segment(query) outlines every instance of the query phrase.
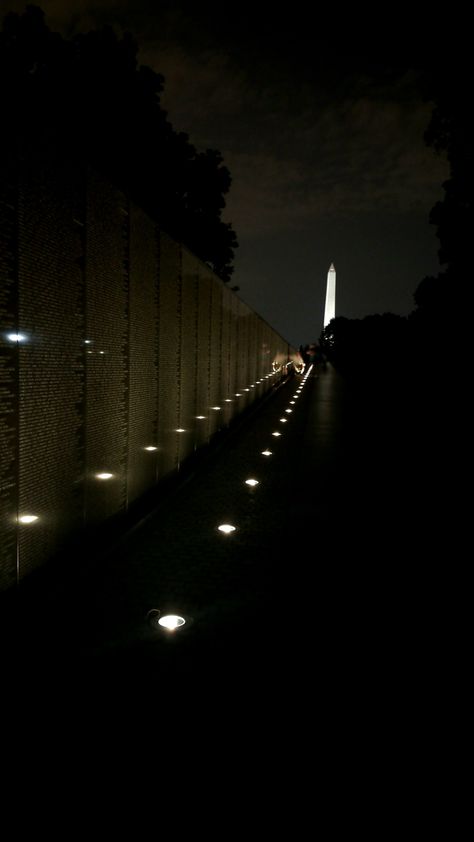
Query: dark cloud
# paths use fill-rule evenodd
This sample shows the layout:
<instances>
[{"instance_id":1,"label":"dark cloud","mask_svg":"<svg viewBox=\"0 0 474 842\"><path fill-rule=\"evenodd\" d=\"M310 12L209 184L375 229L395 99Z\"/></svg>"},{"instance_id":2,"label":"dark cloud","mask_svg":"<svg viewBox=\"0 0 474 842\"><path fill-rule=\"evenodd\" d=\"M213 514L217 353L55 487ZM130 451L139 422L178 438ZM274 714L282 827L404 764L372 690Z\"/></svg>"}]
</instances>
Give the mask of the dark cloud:
<instances>
[{"instance_id":1,"label":"dark cloud","mask_svg":"<svg viewBox=\"0 0 474 842\"><path fill-rule=\"evenodd\" d=\"M385 22L389 28L383 37L372 36L373 28L354 11L351 20L344 13L343 30L335 12L320 13L297 3L290 8L256 11L256 4L233 7L211 4L107 0L43 0L49 26L69 34L110 22L120 32L131 30L140 46L140 60L165 76L166 83L162 101L175 128L188 133L195 146L220 149L233 178L225 215L234 225L241 244L236 256L235 282L241 286L241 296L294 343L316 338L320 331L327 268L333 260L338 271L337 312L352 317L386 311L408 313L413 307L412 293L423 276L437 270L435 234L428 224L429 209L441 195L441 184L447 175L447 163L425 147L423 139L431 108L419 95L418 73L426 51L436 51L437 44L426 25L423 40L413 28L405 30L403 16ZM9 7L20 11L24 3L9 2Z\"/></svg>"}]
</instances>

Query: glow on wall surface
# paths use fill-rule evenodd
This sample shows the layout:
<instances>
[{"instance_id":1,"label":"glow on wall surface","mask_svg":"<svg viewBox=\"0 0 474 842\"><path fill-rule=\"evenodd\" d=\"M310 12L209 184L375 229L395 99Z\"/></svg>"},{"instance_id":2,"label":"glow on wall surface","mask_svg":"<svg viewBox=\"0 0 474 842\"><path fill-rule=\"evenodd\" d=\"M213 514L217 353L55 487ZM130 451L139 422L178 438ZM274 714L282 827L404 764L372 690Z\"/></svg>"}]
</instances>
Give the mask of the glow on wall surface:
<instances>
[{"instance_id":1,"label":"glow on wall surface","mask_svg":"<svg viewBox=\"0 0 474 842\"><path fill-rule=\"evenodd\" d=\"M99 174L68 161L20 163L0 181L0 439L0 591L8 589L83 537L89 540L106 521L120 516L213 435L280 379L269 375L273 360L280 359L282 376L288 359L297 352L214 275L208 266L159 229L147 214ZM67 551L63 563L71 563Z\"/></svg>"},{"instance_id":2,"label":"glow on wall surface","mask_svg":"<svg viewBox=\"0 0 474 842\"><path fill-rule=\"evenodd\" d=\"M326 297L324 319L324 326L325 328L335 316L336 279L336 271L333 263L331 263L327 277L327 282Z\"/></svg>"}]
</instances>

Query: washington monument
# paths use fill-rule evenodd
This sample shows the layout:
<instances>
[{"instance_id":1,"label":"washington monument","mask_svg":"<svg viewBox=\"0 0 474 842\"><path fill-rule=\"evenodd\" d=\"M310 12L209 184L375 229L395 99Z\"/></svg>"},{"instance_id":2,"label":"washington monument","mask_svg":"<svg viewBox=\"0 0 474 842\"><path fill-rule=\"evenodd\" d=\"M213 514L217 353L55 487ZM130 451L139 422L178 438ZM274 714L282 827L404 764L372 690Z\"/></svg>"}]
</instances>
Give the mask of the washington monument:
<instances>
[{"instance_id":1,"label":"washington monument","mask_svg":"<svg viewBox=\"0 0 474 842\"><path fill-rule=\"evenodd\" d=\"M324 321L323 327L325 328L335 316L336 279L336 271L333 263L331 263L328 273L327 278L326 300L325 304Z\"/></svg>"}]
</instances>

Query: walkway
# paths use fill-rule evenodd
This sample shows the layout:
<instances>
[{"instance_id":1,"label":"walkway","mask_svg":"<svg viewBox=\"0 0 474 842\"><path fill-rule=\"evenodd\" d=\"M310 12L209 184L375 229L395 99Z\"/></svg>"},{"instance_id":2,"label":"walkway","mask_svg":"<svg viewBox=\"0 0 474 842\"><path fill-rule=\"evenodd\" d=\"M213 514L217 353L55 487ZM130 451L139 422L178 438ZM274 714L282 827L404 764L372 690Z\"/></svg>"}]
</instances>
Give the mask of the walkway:
<instances>
[{"instance_id":1,"label":"walkway","mask_svg":"<svg viewBox=\"0 0 474 842\"><path fill-rule=\"evenodd\" d=\"M413 646L419 646L420 530L412 530L419 517L419 470L413 470L413 454L408 448L409 425L401 423L404 407L395 416L375 399L357 395L331 367L307 378L295 377L282 386L252 418L231 435L226 447L215 453L197 475L179 489L97 569L93 583L85 577L66 590L59 586L41 598L41 606L21 605L14 660L45 675L73 674L87 687L108 686L153 688L192 682L201 687L214 680L222 687L269 689L305 684L323 676L327 694L332 677L354 686L376 673L382 685L392 680L402 661L412 663ZM152 626L146 616L152 609L182 615L188 623L173 634ZM220 534L217 526L227 523L237 527L231 535ZM244 484L250 477L259 480L255 488Z\"/></svg>"}]
</instances>

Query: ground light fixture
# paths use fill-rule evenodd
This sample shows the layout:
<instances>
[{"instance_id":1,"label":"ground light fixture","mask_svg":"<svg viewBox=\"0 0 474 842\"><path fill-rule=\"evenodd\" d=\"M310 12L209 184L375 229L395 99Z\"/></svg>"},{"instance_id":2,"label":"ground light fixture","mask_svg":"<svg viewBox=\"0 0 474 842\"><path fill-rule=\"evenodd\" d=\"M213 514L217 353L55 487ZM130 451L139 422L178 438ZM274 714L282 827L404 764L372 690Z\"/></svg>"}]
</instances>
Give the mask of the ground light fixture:
<instances>
[{"instance_id":1,"label":"ground light fixture","mask_svg":"<svg viewBox=\"0 0 474 842\"><path fill-rule=\"evenodd\" d=\"M31 524L35 522L39 519L38 516L30 514L26 514L18 517L18 521L23 524L27 525Z\"/></svg>"},{"instance_id":2,"label":"ground light fixture","mask_svg":"<svg viewBox=\"0 0 474 842\"><path fill-rule=\"evenodd\" d=\"M215 411L218 411L222 408L219 406L212 406L211 409Z\"/></svg>"},{"instance_id":3,"label":"ground light fixture","mask_svg":"<svg viewBox=\"0 0 474 842\"><path fill-rule=\"evenodd\" d=\"M12 333L7 334L8 341L20 343L26 340L26 336L24 334L12 332Z\"/></svg>"},{"instance_id":4,"label":"ground light fixture","mask_svg":"<svg viewBox=\"0 0 474 842\"><path fill-rule=\"evenodd\" d=\"M277 437L281 436L281 433L277 431L273 432L272 431L272 436Z\"/></svg>"},{"instance_id":5,"label":"ground light fixture","mask_svg":"<svg viewBox=\"0 0 474 842\"><path fill-rule=\"evenodd\" d=\"M162 614L159 609L152 609L145 615L148 622L155 630L162 629L168 632L172 632L182 627L188 622L187 619L180 615L174 614Z\"/></svg>"},{"instance_id":6,"label":"ground light fixture","mask_svg":"<svg viewBox=\"0 0 474 842\"><path fill-rule=\"evenodd\" d=\"M250 487L254 487L258 485L259 483L259 481L253 478L248 478L250 479L245 480L245 484L249 486Z\"/></svg>"},{"instance_id":7,"label":"ground light fixture","mask_svg":"<svg viewBox=\"0 0 474 842\"><path fill-rule=\"evenodd\" d=\"M291 400L290 403L292 405L296 404L295 403L295 400Z\"/></svg>"},{"instance_id":8,"label":"ground light fixture","mask_svg":"<svg viewBox=\"0 0 474 842\"><path fill-rule=\"evenodd\" d=\"M230 534L236 530L236 527L230 524L225 523L218 526L218 530L224 534Z\"/></svg>"},{"instance_id":9,"label":"ground light fixture","mask_svg":"<svg viewBox=\"0 0 474 842\"><path fill-rule=\"evenodd\" d=\"M205 420L206 416L202 415L199 415L195 417L197 418L195 419L200 420Z\"/></svg>"},{"instance_id":10,"label":"ground light fixture","mask_svg":"<svg viewBox=\"0 0 474 842\"><path fill-rule=\"evenodd\" d=\"M112 478L113 474L109 472L101 472L103 473L98 473L95 475L97 479L104 480L108 480Z\"/></svg>"},{"instance_id":11,"label":"ground light fixture","mask_svg":"<svg viewBox=\"0 0 474 842\"><path fill-rule=\"evenodd\" d=\"M146 446L144 449L149 452L153 452L158 450L157 446Z\"/></svg>"},{"instance_id":12,"label":"ground light fixture","mask_svg":"<svg viewBox=\"0 0 474 842\"><path fill-rule=\"evenodd\" d=\"M292 413L293 410L288 408L284 411L287 413Z\"/></svg>"},{"instance_id":13,"label":"ground light fixture","mask_svg":"<svg viewBox=\"0 0 474 842\"><path fill-rule=\"evenodd\" d=\"M159 617L158 624L169 631L173 631L182 626L185 625L186 620L182 616L171 614Z\"/></svg>"},{"instance_id":14,"label":"ground light fixture","mask_svg":"<svg viewBox=\"0 0 474 842\"><path fill-rule=\"evenodd\" d=\"M261 455L268 456L272 455L272 451L271 451L267 449L261 452Z\"/></svg>"},{"instance_id":15,"label":"ground light fixture","mask_svg":"<svg viewBox=\"0 0 474 842\"><path fill-rule=\"evenodd\" d=\"M282 423L287 423L288 419L287 419L283 417L278 420Z\"/></svg>"},{"instance_id":16,"label":"ground light fixture","mask_svg":"<svg viewBox=\"0 0 474 842\"><path fill-rule=\"evenodd\" d=\"M175 431L178 433L183 433L187 431L183 428L177 428Z\"/></svg>"}]
</instances>

